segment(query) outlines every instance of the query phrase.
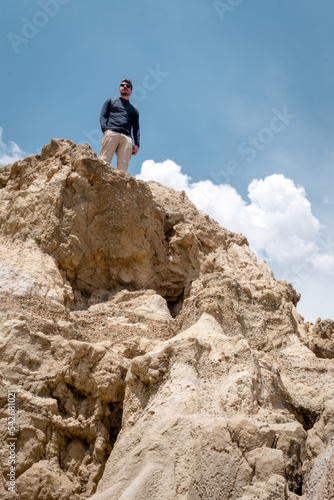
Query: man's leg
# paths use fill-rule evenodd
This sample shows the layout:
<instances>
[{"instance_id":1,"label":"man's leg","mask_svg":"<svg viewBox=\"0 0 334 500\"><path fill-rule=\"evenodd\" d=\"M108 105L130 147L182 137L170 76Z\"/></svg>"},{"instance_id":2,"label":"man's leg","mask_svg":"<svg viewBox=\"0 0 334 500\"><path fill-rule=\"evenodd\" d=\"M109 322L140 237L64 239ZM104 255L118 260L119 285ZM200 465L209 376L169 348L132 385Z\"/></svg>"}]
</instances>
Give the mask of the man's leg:
<instances>
[{"instance_id":1,"label":"man's leg","mask_svg":"<svg viewBox=\"0 0 334 500\"><path fill-rule=\"evenodd\" d=\"M119 144L122 135L120 133L110 130L106 130L103 135L102 139L101 144L100 158L110 164L112 160L114 154Z\"/></svg>"},{"instance_id":2,"label":"man's leg","mask_svg":"<svg viewBox=\"0 0 334 500\"><path fill-rule=\"evenodd\" d=\"M117 169L122 170L120 171L126 172L128 168L129 162L131 158L132 154L132 138L123 134L121 134L121 139L116 151L117 157Z\"/></svg>"}]
</instances>

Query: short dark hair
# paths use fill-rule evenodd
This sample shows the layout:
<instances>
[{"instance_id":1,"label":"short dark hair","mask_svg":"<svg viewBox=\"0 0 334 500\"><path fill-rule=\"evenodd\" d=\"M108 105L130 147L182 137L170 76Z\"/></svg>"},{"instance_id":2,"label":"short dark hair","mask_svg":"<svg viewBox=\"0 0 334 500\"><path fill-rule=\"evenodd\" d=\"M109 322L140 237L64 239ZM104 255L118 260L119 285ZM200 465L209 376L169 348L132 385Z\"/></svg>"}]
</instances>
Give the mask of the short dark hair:
<instances>
[{"instance_id":1,"label":"short dark hair","mask_svg":"<svg viewBox=\"0 0 334 500\"><path fill-rule=\"evenodd\" d=\"M129 79L123 79L121 83L125 82L126 83L130 84L131 86L131 90L133 88L132 81Z\"/></svg>"}]
</instances>

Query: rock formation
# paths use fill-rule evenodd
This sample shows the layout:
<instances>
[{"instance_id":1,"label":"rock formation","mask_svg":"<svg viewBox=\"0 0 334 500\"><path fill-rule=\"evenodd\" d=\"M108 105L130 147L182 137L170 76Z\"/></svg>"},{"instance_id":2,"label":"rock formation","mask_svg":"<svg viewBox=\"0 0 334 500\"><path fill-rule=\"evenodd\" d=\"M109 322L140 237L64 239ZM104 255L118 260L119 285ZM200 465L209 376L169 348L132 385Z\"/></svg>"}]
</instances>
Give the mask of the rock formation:
<instances>
[{"instance_id":1,"label":"rock formation","mask_svg":"<svg viewBox=\"0 0 334 500\"><path fill-rule=\"evenodd\" d=\"M267 264L256 259L244 236L233 234L199 211L184 194L154 183L145 183L107 166L87 146L60 139L51 141L41 152L0 169L0 335L1 403L0 412L2 481L0 486L1 498L27 500L111 500L334 500L334 321L318 319L315 325L305 322L296 309L299 296L290 284L276 279ZM16 457L11 474L15 487L9 491L9 456ZM8 397L15 393L15 419L14 423Z\"/></svg>"}]
</instances>

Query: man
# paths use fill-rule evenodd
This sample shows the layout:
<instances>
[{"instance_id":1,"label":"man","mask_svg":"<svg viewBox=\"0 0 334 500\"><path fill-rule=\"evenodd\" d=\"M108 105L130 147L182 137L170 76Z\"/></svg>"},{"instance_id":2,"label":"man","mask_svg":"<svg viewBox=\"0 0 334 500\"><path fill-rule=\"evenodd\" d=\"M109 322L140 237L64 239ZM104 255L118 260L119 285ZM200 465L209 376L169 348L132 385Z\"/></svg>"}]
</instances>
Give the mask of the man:
<instances>
[{"instance_id":1,"label":"man","mask_svg":"<svg viewBox=\"0 0 334 500\"><path fill-rule=\"evenodd\" d=\"M132 93L132 82L128 79L123 79L119 88L120 98L106 100L102 108L100 116L100 123L103 134L101 145L100 158L104 160L110 164L115 152L117 156L117 169L126 172L132 155L136 155L138 151L140 143L139 116L138 110L128 102ZM132 139L133 132L134 146Z\"/></svg>"}]
</instances>

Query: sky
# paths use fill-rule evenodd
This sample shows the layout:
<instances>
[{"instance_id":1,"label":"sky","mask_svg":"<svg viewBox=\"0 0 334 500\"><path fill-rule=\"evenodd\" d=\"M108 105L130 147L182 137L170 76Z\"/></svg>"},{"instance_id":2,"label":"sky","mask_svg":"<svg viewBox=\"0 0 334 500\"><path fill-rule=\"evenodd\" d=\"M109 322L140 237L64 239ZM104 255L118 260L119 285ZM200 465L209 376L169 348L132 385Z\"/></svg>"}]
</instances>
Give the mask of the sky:
<instances>
[{"instance_id":1,"label":"sky","mask_svg":"<svg viewBox=\"0 0 334 500\"><path fill-rule=\"evenodd\" d=\"M119 83L125 78L131 78L134 86L131 102L140 112L141 146L138 154L131 159L129 173L143 180L154 180L185 192L195 204L229 230L243 233L258 258L267 262L278 279L287 279L302 296L297 308L306 321L315 322L318 317L334 319L334 223L333 219L334 149L333 140L334 118L334 33L333 28L334 4L332 0L130 0L124 2L108 0L2 0L0 7L1 94L0 101L0 166L31 154L36 154L53 138L71 139L78 144L87 142L98 155L102 133L99 126L99 114L105 99L118 96Z\"/></svg>"}]
</instances>

